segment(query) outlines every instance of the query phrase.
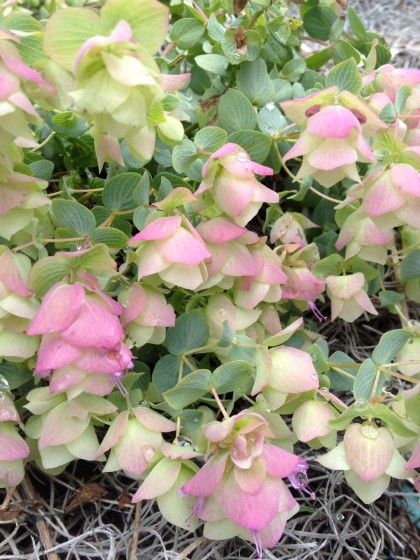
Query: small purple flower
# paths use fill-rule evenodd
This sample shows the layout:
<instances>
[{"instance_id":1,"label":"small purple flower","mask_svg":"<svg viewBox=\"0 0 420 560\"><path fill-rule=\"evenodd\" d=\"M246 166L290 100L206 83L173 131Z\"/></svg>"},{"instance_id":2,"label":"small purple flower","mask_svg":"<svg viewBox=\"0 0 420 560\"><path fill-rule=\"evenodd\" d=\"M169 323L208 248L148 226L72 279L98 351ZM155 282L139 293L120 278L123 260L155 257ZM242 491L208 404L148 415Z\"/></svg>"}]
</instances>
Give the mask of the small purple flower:
<instances>
[{"instance_id":1,"label":"small purple flower","mask_svg":"<svg viewBox=\"0 0 420 560\"><path fill-rule=\"evenodd\" d=\"M312 499L316 499L315 493L308 489L309 481L307 475L307 473L309 466L305 459L301 459L301 460L290 475L288 475L288 478L293 487L293 488L301 490L309 495Z\"/></svg>"}]
</instances>

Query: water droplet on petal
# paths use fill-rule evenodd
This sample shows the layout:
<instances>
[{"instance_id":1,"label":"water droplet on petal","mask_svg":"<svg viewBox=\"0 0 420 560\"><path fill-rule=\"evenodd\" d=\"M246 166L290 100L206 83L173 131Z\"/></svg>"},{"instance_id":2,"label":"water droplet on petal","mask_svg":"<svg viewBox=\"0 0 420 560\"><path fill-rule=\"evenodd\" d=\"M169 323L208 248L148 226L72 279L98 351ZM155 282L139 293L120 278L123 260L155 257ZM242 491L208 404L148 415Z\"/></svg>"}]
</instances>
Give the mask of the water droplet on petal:
<instances>
[{"instance_id":1,"label":"water droplet on petal","mask_svg":"<svg viewBox=\"0 0 420 560\"><path fill-rule=\"evenodd\" d=\"M275 109L275 104L272 102L271 102L267 104L266 107L269 111L271 111Z\"/></svg>"},{"instance_id":2,"label":"water droplet on petal","mask_svg":"<svg viewBox=\"0 0 420 560\"><path fill-rule=\"evenodd\" d=\"M343 519L345 518L343 514L339 513L336 514L336 519L339 521L345 520Z\"/></svg>"},{"instance_id":3,"label":"water droplet on petal","mask_svg":"<svg viewBox=\"0 0 420 560\"><path fill-rule=\"evenodd\" d=\"M313 380L317 380L318 379L318 375L315 373L311 375L311 377Z\"/></svg>"},{"instance_id":4,"label":"water droplet on petal","mask_svg":"<svg viewBox=\"0 0 420 560\"><path fill-rule=\"evenodd\" d=\"M248 158L246 154L242 152L236 156L237 161L244 163L248 161Z\"/></svg>"}]
</instances>

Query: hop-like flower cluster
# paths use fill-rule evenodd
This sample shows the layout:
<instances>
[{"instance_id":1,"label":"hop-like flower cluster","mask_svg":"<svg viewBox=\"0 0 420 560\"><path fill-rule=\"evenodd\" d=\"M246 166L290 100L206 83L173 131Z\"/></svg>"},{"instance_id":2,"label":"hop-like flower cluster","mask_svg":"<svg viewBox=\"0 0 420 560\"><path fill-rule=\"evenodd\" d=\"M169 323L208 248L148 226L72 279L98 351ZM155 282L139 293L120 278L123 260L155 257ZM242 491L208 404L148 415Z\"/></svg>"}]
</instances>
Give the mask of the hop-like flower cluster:
<instances>
[{"instance_id":1,"label":"hop-like flower cluster","mask_svg":"<svg viewBox=\"0 0 420 560\"><path fill-rule=\"evenodd\" d=\"M124 312L124 307L99 290L90 290L78 281L73 284L58 282L46 294L39 309L27 329L28 335L42 335L35 372L42 377L52 375L51 384L51 392L63 391L77 385L83 390L100 395L108 394L116 381L124 374L125 370L132 367L132 358L131 353L123 342L124 332L118 317Z\"/></svg>"}]
</instances>

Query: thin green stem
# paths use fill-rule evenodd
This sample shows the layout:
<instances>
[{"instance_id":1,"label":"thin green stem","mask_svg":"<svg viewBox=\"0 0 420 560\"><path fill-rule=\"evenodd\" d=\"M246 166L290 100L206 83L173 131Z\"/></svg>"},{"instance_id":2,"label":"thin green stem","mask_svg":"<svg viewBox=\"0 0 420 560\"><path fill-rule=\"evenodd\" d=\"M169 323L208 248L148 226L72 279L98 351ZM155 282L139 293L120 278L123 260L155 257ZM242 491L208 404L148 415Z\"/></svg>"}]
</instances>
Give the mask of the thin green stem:
<instances>
[{"instance_id":1,"label":"thin green stem","mask_svg":"<svg viewBox=\"0 0 420 560\"><path fill-rule=\"evenodd\" d=\"M218 406L224 417L224 418L228 420L229 418L229 416L221 401L219 396L215 388L213 387L212 386L211 390L214 397Z\"/></svg>"},{"instance_id":2,"label":"thin green stem","mask_svg":"<svg viewBox=\"0 0 420 560\"><path fill-rule=\"evenodd\" d=\"M34 148L30 150L30 153L34 153L42 149L56 134L55 130L54 132L53 130L44 141L40 144Z\"/></svg>"}]
</instances>

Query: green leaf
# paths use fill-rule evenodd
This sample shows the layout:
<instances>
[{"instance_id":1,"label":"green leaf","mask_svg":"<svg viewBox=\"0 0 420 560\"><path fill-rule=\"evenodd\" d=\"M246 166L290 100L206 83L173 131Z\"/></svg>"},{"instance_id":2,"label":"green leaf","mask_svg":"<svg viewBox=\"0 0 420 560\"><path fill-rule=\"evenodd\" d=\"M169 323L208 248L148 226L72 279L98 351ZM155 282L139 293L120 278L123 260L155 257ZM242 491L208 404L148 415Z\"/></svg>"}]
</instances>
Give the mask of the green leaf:
<instances>
[{"instance_id":1,"label":"green leaf","mask_svg":"<svg viewBox=\"0 0 420 560\"><path fill-rule=\"evenodd\" d=\"M191 166L195 162L198 157L196 145L190 140L184 138L181 143L177 144L174 148L172 154L173 166L175 170L179 173L185 173Z\"/></svg>"},{"instance_id":2,"label":"green leaf","mask_svg":"<svg viewBox=\"0 0 420 560\"><path fill-rule=\"evenodd\" d=\"M344 40L340 40L335 44L335 49L333 53L333 58L336 63L352 58L355 60L357 64L361 61L361 57L358 51L348 42Z\"/></svg>"},{"instance_id":3,"label":"green leaf","mask_svg":"<svg viewBox=\"0 0 420 560\"><path fill-rule=\"evenodd\" d=\"M145 172L142 177L140 182L136 188L133 194L133 200L136 205L140 206L149 205L150 183L150 176L148 172Z\"/></svg>"},{"instance_id":4,"label":"green leaf","mask_svg":"<svg viewBox=\"0 0 420 560\"><path fill-rule=\"evenodd\" d=\"M194 142L197 148L198 149L210 152L214 152L220 148L226 143L227 139L227 135L226 131L219 127L209 126L211 127L206 127L198 131L194 138Z\"/></svg>"},{"instance_id":5,"label":"green leaf","mask_svg":"<svg viewBox=\"0 0 420 560\"><path fill-rule=\"evenodd\" d=\"M401 265L400 271L401 275L401 280L404 282L415 279L418 279L420 276L420 249L414 249L407 254L404 259Z\"/></svg>"},{"instance_id":6,"label":"green leaf","mask_svg":"<svg viewBox=\"0 0 420 560\"><path fill-rule=\"evenodd\" d=\"M240 132L234 132L228 136L228 142L239 144L248 154L253 162L263 163L269 154L272 143L272 141L270 137L258 131L249 130L245 130Z\"/></svg>"},{"instance_id":7,"label":"green leaf","mask_svg":"<svg viewBox=\"0 0 420 560\"><path fill-rule=\"evenodd\" d=\"M93 273L99 274L104 271L113 271L116 265L114 260L110 255L107 246L101 243L94 246L85 252L80 252L80 254L75 254L57 253L56 258L65 263L71 268L75 270L87 270Z\"/></svg>"},{"instance_id":8,"label":"green leaf","mask_svg":"<svg viewBox=\"0 0 420 560\"><path fill-rule=\"evenodd\" d=\"M251 374L253 369L251 364L249 362L237 360L219 366L211 375L211 384L216 390L220 394L231 392L247 393L251 390L253 382L252 376Z\"/></svg>"},{"instance_id":9,"label":"green leaf","mask_svg":"<svg viewBox=\"0 0 420 560\"><path fill-rule=\"evenodd\" d=\"M182 376L187 376L191 371L186 364L183 364L178 356L166 355L157 361L152 376L152 383L159 392L162 393L171 389L177 385L180 369L182 369Z\"/></svg>"},{"instance_id":10,"label":"green leaf","mask_svg":"<svg viewBox=\"0 0 420 560\"><path fill-rule=\"evenodd\" d=\"M330 384L331 389L339 391L351 391L353 388L354 380L332 369L326 372L326 374L330 380L331 386ZM346 367L340 364L354 364L357 363L346 354L340 351L336 351L329 357L328 362L330 368L334 366L334 362L341 365L338 367L354 377L357 370L356 368Z\"/></svg>"},{"instance_id":11,"label":"green leaf","mask_svg":"<svg viewBox=\"0 0 420 560\"><path fill-rule=\"evenodd\" d=\"M333 254L317 262L310 270L318 277L324 279L330 275L338 276L342 271L342 267L344 258L337 254Z\"/></svg>"},{"instance_id":12,"label":"green leaf","mask_svg":"<svg viewBox=\"0 0 420 560\"><path fill-rule=\"evenodd\" d=\"M5 378L10 390L14 390L18 388L28 381L33 380L33 372L29 370L22 370L15 364L4 361L0 363L0 383L1 381L1 375Z\"/></svg>"},{"instance_id":13,"label":"green leaf","mask_svg":"<svg viewBox=\"0 0 420 560\"><path fill-rule=\"evenodd\" d=\"M303 24L305 29L311 37L322 40L328 40L333 24L337 18L337 16L331 8L323 6L316 6L305 13L303 17Z\"/></svg>"},{"instance_id":14,"label":"green leaf","mask_svg":"<svg viewBox=\"0 0 420 560\"><path fill-rule=\"evenodd\" d=\"M366 30L362 22L356 12L352 6L350 6L347 11L347 15L351 29L356 38L363 42L365 42L367 38Z\"/></svg>"},{"instance_id":15,"label":"green leaf","mask_svg":"<svg viewBox=\"0 0 420 560\"><path fill-rule=\"evenodd\" d=\"M70 271L68 264L59 260L55 257L45 257L34 264L31 271L30 276L29 283L31 290L33 290L37 296L41 297L55 284L63 279Z\"/></svg>"},{"instance_id":16,"label":"green leaf","mask_svg":"<svg viewBox=\"0 0 420 560\"><path fill-rule=\"evenodd\" d=\"M405 109L407 99L409 98L412 93L413 89L408 86L401 86L396 93L395 110L398 114L402 113Z\"/></svg>"},{"instance_id":17,"label":"green leaf","mask_svg":"<svg viewBox=\"0 0 420 560\"><path fill-rule=\"evenodd\" d=\"M224 321L223 324L223 328L221 336L218 342L217 341L217 346L222 347L230 347L232 344L233 339L235 335L235 333L230 326L228 322L229 321Z\"/></svg>"},{"instance_id":18,"label":"green leaf","mask_svg":"<svg viewBox=\"0 0 420 560\"><path fill-rule=\"evenodd\" d=\"M66 111L55 115L50 120L55 124L56 124L65 129L70 129L74 128L77 124L77 116L74 112L70 111Z\"/></svg>"},{"instance_id":19,"label":"green leaf","mask_svg":"<svg viewBox=\"0 0 420 560\"><path fill-rule=\"evenodd\" d=\"M412 337L412 333L402 329L396 329L383 334L378 344L372 353L372 359L376 365L381 365L390 363L394 359L396 355Z\"/></svg>"},{"instance_id":20,"label":"green leaf","mask_svg":"<svg viewBox=\"0 0 420 560\"><path fill-rule=\"evenodd\" d=\"M250 101L255 105L263 105L272 99L274 95L274 86L268 74L265 61L260 58L254 61L242 63L237 73L236 82L238 89L247 96Z\"/></svg>"},{"instance_id":21,"label":"green leaf","mask_svg":"<svg viewBox=\"0 0 420 560\"><path fill-rule=\"evenodd\" d=\"M272 137L275 135L287 126L287 122L285 118L280 111L273 102L271 102L261 109L258 114L258 126L262 133L266 134Z\"/></svg>"},{"instance_id":22,"label":"green leaf","mask_svg":"<svg viewBox=\"0 0 420 560\"><path fill-rule=\"evenodd\" d=\"M344 266L345 264L345 270L349 272L353 273L362 272L368 282L378 277L379 273L377 269L370 265L363 259L357 256L355 256L345 261Z\"/></svg>"},{"instance_id":23,"label":"green leaf","mask_svg":"<svg viewBox=\"0 0 420 560\"><path fill-rule=\"evenodd\" d=\"M306 69L306 63L304 59L298 58L294 58L286 63L282 69L282 78L283 78L290 82L297 82L301 77L304 73Z\"/></svg>"},{"instance_id":24,"label":"green leaf","mask_svg":"<svg viewBox=\"0 0 420 560\"><path fill-rule=\"evenodd\" d=\"M311 55L305 59L306 65L309 69L316 70L320 68L325 64L333 57L334 51L330 46L326 48L322 49Z\"/></svg>"},{"instance_id":25,"label":"green leaf","mask_svg":"<svg viewBox=\"0 0 420 560\"><path fill-rule=\"evenodd\" d=\"M362 80L356 62L353 57L336 65L328 74L326 80L326 87L328 88L336 85L341 91L349 91L357 95L360 91L362 86Z\"/></svg>"},{"instance_id":26,"label":"green leaf","mask_svg":"<svg viewBox=\"0 0 420 560\"><path fill-rule=\"evenodd\" d=\"M317 373L322 373L326 372L329 368L326 358L320 346L316 343L308 347L306 350L310 355Z\"/></svg>"},{"instance_id":27,"label":"green leaf","mask_svg":"<svg viewBox=\"0 0 420 560\"><path fill-rule=\"evenodd\" d=\"M379 375L377 365L371 358L367 358L362 364L359 369L354 383L353 392L355 399L363 399L369 401L372 396L375 397L380 396L385 376L381 373L379 380L376 384L376 387L374 393L373 392L377 375Z\"/></svg>"},{"instance_id":28,"label":"green leaf","mask_svg":"<svg viewBox=\"0 0 420 560\"><path fill-rule=\"evenodd\" d=\"M209 36L214 42L219 43L223 42L224 35L226 30L222 24L218 22L215 13L210 13L209 19L207 27L207 31Z\"/></svg>"},{"instance_id":29,"label":"green leaf","mask_svg":"<svg viewBox=\"0 0 420 560\"><path fill-rule=\"evenodd\" d=\"M391 102L386 104L380 112L379 114L379 118L383 121L388 124L392 124L396 121L397 115L394 105Z\"/></svg>"},{"instance_id":30,"label":"green leaf","mask_svg":"<svg viewBox=\"0 0 420 560\"><path fill-rule=\"evenodd\" d=\"M67 70L72 72L76 56L83 43L94 36L101 35L102 28L100 19L97 13L87 8L71 8L64 10L60 10L54 13L48 21L44 33L44 49L46 54L53 60Z\"/></svg>"},{"instance_id":31,"label":"green leaf","mask_svg":"<svg viewBox=\"0 0 420 560\"><path fill-rule=\"evenodd\" d=\"M38 178L43 179L48 181L51 177L53 173L54 169L54 164L52 161L41 159L28 164L32 172L33 176Z\"/></svg>"},{"instance_id":32,"label":"green leaf","mask_svg":"<svg viewBox=\"0 0 420 560\"><path fill-rule=\"evenodd\" d=\"M175 42L178 48L183 50L192 48L198 43L205 31L205 27L203 23L193 18L184 18L175 22L172 26L170 32L170 39Z\"/></svg>"},{"instance_id":33,"label":"green leaf","mask_svg":"<svg viewBox=\"0 0 420 560\"><path fill-rule=\"evenodd\" d=\"M156 0L109 0L101 10L101 17L105 29L109 32L116 26L119 21L124 20L129 23L132 30L134 39L138 40L138 42L152 53L156 52L165 40L168 26L168 8Z\"/></svg>"},{"instance_id":34,"label":"green leaf","mask_svg":"<svg viewBox=\"0 0 420 560\"><path fill-rule=\"evenodd\" d=\"M391 308L398 305L404 298L403 294L390 290L380 291L378 295L379 295L381 306ZM388 309L391 311L392 313L392 309Z\"/></svg>"},{"instance_id":35,"label":"green leaf","mask_svg":"<svg viewBox=\"0 0 420 560\"><path fill-rule=\"evenodd\" d=\"M90 210L81 204L74 201L59 199L53 201L51 206L54 219L57 227L64 227L70 229L78 236L91 235L96 227L96 221L94 216Z\"/></svg>"},{"instance_id":36,"label":"green leaf","mask_svg":"<svg viewBox=\"0 0 420 560\"><path fill-rule=\"evenodd\" d=\"M92 235L92 241L95 243L103 243L109 247L115 249L121 249L127 245L128 236L120 230L112 227L105 227L103 228L99 228L94 231Z\"/></svg>"},{"instance_id":37,"label":"green leaf","mask_svg":"<svg viewBox=\"0 0 420 560\"><path fill-rule=\"evenodd\" d=\"M256 125L256 115L252 105L246 96L236 90L230 89L219 99L218 114L219 125L229 133L244 130L253 130Z\"/></svg>"},{"instance_id":38,"label":"green leaf","mask_svg":"<svg viewBox=\"0 0 420 560\"><path fill-rule=\"evenodd\" d=\"M113 212L117 212L131 210L136 205L134 201L134 194L140 183L142 178L140 174L131 172L116 175L110 179L106 181L102 195L102 199L104 206L108 208Z\"/></svg>"},{"instance_id":39,"label":"green leaf","mask_svg":"<svg viewBox=\"0 0 420 560\"><path fill-rule=\"evenodd\" d=\"M342 430L346 429L353 419L359 417L366 418L370 411L369 403L360 401L360 403L355 403L344 411L339 417L329 421L328 424L336 430Z\"/></svg>"},{"instance_id":40,"label":"green leaf","mask_svg":"<svg viewBox=\"0 0 420 560\"><path fill-rule=\"evenodd\" d=\"M219 75L223 75L225 72L229 64L225 56L216 54L206 54L204 55L200 55L195 57L195 61L198 66L203 69L209 72Z\"/></svg>"},{"instance_id":41,"label":"green leaf","mask_svg":"<svg viewBox=\"0 0 420 560\"><path fill-rule=\"evenodd\" d=\"M405 401L405 408L406 412L410 418L416 425L420 426L420 393L416 393L418 394L414 396Z\"/></svg>"},{"instance_id":42,"label":"green leaf","mask_svg":"<svg viewBox=\"0 0 420 560\"><path fill-rule=\"evenodd\" d=\"M210 389L209 384L211 373L209 370L204 369L200 369L191 373L185 377L173 388L163 393L163 396L166 402L173 408L179 410L195 402L208 393Z\"/></svg>"},{"instance_id":43,"label":"green leaf","mask_svg":"<svg viewBox=\"0 0 420 560\"><path fill-rule=\"evenodd\" d=\"M179 370L181 366L181 361L178 356L172 356L168 354L157 361L152 375L152 383L160 393L168 391L178 383ZM190 371L184 363L182 366L183 370L182 374L187 375Z\"/></svg>"},{"instance_id":44,"label":"green leaf","mask_svg":"<svg viewBox=\"0 0 420 560\"><path fill-rule=\"evenodd\" d=\"M168 351L174 355L180 355L184 353L204 346L207 341L209 334L209 328L202 314L196 309L177 318L175 326L167 329L167 336L166 340Z\"/></svg>"},{"instance_id":45,"label":"green leaf","mask_svg":"<svg viewBox=\"0 0 420 560\"><path fill-rule=\"evenodd\" d=\"M382 404L378 403L371 407L370 411L373 416L385 422L387 426L392 432L401 437L406 438L412 437L417 435L417 433L409 429L404 423L391 409L386 406Z\"/></svg>"},{"instance_id":46,"label":"green leaf","mask_svg":"<svg viewBox=\"0 0 420 560\"><path fill-rule=\"evenodd\" d=\"M339 18L334 21L334 22L331 28L331 30L329 36L329 41L334 44L335 43L336 44L342 34L344 30L345 23L345 19L343 18Z\"/></svg>"}]
</instances>

